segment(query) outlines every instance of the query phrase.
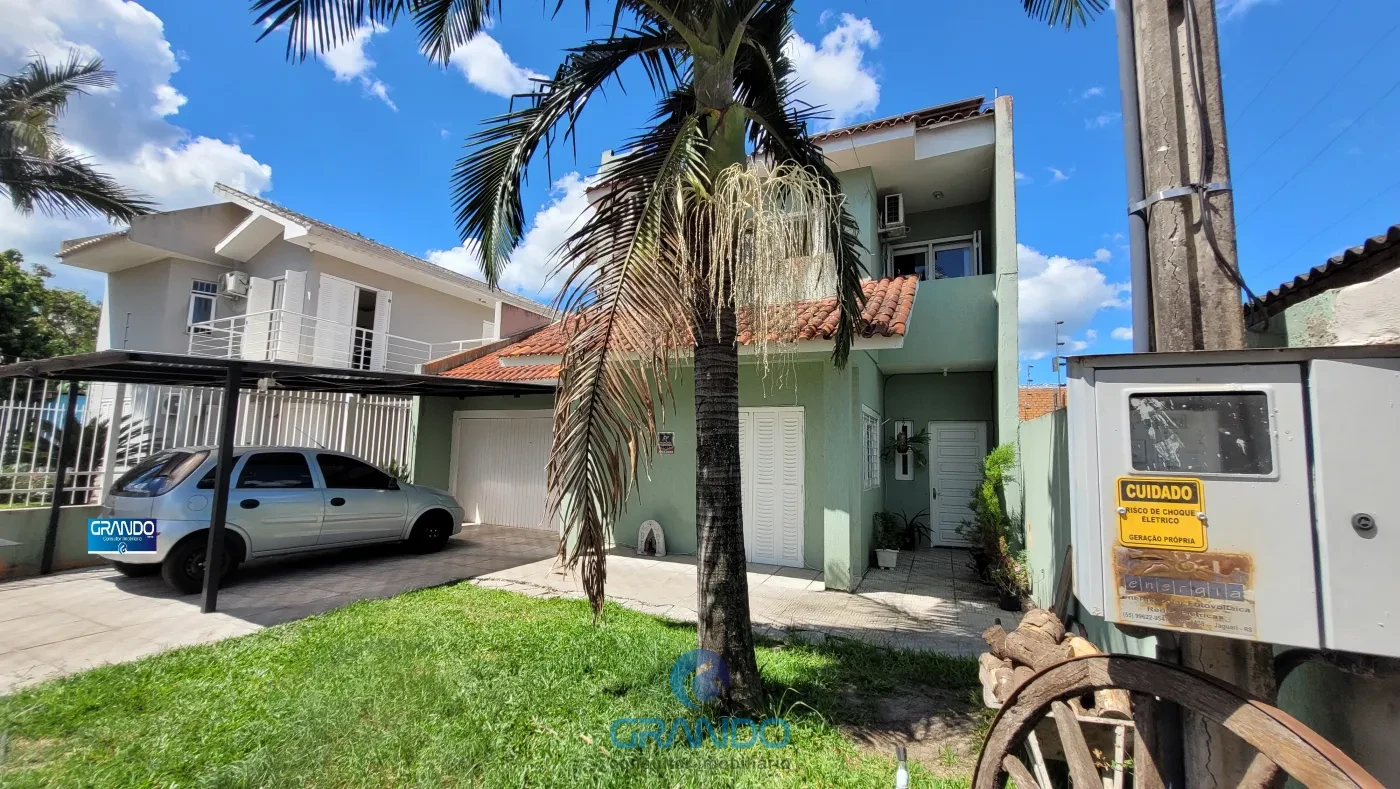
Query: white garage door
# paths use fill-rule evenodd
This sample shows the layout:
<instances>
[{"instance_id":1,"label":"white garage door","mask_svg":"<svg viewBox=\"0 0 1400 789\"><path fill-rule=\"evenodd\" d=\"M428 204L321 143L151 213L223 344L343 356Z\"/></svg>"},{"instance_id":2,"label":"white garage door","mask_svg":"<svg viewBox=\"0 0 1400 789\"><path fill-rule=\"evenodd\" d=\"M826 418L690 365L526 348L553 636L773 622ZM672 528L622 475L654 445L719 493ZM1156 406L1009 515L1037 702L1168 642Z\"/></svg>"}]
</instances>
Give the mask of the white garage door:
<instances>
[{"instance_id":1,"label":"white garage door","mask_svg":"<svg viewBox=\"0 0 1400 789\"><path fill-rule=\"evenodd\" d=\"M466 521L556 531L558 526L544 521L546 506L546 471L551 441L552 417L551 411L501 411L457 412L453 440L453 494L466 510Z\"/></svg>"},{"instance_id":2,"label":"white garage door","mask_svg":"<svg viewBox=\"0 0 1400 789\"><path fill-rule=\"evenodd\" d=\"M803 412L801 408L742 408L740 412L740 444L746 556L750 562L803 567L803 493L804 467Z\"/></svg>"}]
</instances>

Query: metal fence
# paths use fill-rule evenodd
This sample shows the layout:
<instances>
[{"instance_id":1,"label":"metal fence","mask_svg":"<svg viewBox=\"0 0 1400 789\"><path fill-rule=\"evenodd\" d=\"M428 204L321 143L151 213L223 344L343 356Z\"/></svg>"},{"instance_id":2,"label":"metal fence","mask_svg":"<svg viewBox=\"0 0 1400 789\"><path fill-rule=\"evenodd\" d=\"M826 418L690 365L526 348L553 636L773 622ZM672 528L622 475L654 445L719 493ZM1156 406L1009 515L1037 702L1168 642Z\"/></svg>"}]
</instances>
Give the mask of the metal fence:
<instances>
[{"instance_id":1,"label":"metal fence","mask_svg":"<svg viewBox=\"0 0 1400 789\"><path fill-rule=\"evenodd\" d=\"M49 505L60 466L67 468L64 504L96 503L115 478L154 452L173 447L215 444L222 393L219 389L94 383L79 385L76 396L70 461L60 464L63 439L61 428L69 395L67 385L29 379L0 380L0 508ZM320 447L350 453L383 467L412 468L412 398L341 393L254 391L242 393L234 441L240 447L275 446Z\"/></svg>"}]
</instances>

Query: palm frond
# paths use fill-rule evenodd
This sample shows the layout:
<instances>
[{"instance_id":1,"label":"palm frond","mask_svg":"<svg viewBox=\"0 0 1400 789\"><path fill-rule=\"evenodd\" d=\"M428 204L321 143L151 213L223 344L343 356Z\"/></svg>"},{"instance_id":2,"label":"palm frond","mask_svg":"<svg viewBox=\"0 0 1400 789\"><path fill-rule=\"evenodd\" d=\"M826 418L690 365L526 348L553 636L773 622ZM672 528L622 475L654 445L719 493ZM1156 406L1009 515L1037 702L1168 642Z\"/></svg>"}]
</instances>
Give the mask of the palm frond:
<instances>
[{"instance_id":1,"label":"palm frond","mask_svg":"<svg viewBox=\"0 0 1400 789\"><path fill-rule=\"evenodd\" d=\"M104 70L102 58L83 59L79 50L70 51L66 60L53 67L41 56L29 61L16 75L4 77L0 84L0 104L5 107L44 108L56 117L61 115L69 98L75 94L85 94L89 88L106 88L115 85L115 76L112 72Z\"/></svg>"},{"instance_id":2,"label":"palm frond","mask_svg":"<svg viewBox=\"0 0 1400 789\"><path fill-rule=\"evenodd\" d=\"M436 61L446 63L453 51L487 28L492 19L498 17L502 8L501 0L253 0L252 7L256 23L265 26L259 40L281 30L287 33L287 57L301 61L313 54L324 53L353 38L361 27L376 25L391 26L402 16L411 16L418 30L420 49Z\"/></svg>"},{"instance_id":3,"label":"palm frond","mask_svg":"<svg viewBox=\"0 0 1400 789\"><path fill-rule=\"evenodd\" d=\"M1044 21L1053 27L1062 25L1067 29L1071 27L1076 20L1081 24L1087 24L1096 14L1101 13L1109 7L1109 0L1021 0L1026 13L1033 18Z\"/></svg>"},{"instance_id":4,"label":"palm frond","mask_svg":"<svg viewBox=\"0 0 1400 789\"><path fill-rule=\"evenodd\" d=\"M563 124L562 138L569 140L579 116L592 96L610 80L616 78L619 69L632 58L640 58L650 79L657 88L668 88L681 78L675 50L680 41L673 33L649 26L616 37L592 42L571 51L552 80L541 83L528 106L485 121L487 127L470 138L475 148L455 164L452 181L457 224L462 237L480 239L483 276L494 287L508 258L523 235L524 217L520 191L529 165L540 145L550 145L558 127Z\"/></svg>"},{"instance_id":5,"label":"palm frond","mask_svg":"<svg viewBox=\"0 0 1400 789\"><path fill-rule=\"evenodd\" d=\"M32 214L36 209L46 214L63 216L88 215L104 216L115 222L129 222L137 216L150 213L154 204L147 198L122 186L111 177L97 171L86 161L59 147L43 157L18 152L0 157L0 193L9 197L15 209L24 214Z\"/></svg>"},{"instance_id":6,"label":"palm frond","mask_svg":"<svg viewBox=\"0 0 1400 789\"><path fill-rule=\"evenodd\" d=\"M705 178L705 144L696 115L677 115L633 143L633 149L608 167L599 188L602 194L586 224L569 239L564 264L570 271L559 301L569 338L561 367L555 410L555 429L548 473L549 507L567 523L559 552L569 568L581 567L582 581L596 613L602 609L607 539L638 479L639 465L650 464L658 413L669 394L669 367L676 354L689 343L689 306L674 264L682 255L685 191Z\"/></svg>"},{"instance_id":7,"label":"palm frond","mask_svg":"<svg viewBox=\"0 0 1400 789\"><path fill-rule=\"evenodd\" d=\"M833 194L842 194L841 183L808 133L808 124L820 111L795 101L796 85L793 66L781 47L791 34L792 0L770 0L749 21L745 42L735 62L735 82L739 99L745 106L751 119L750 140L756 155L775 165L790 164L816 174ZM855 220L843 204L839 221L830 228L829 246L835 257L836 295L841 307L834 341L833 360L838 367L845 366L865 297L860 284L863 270L860 260L861 245Z\"/></svg>"}]
</instances>

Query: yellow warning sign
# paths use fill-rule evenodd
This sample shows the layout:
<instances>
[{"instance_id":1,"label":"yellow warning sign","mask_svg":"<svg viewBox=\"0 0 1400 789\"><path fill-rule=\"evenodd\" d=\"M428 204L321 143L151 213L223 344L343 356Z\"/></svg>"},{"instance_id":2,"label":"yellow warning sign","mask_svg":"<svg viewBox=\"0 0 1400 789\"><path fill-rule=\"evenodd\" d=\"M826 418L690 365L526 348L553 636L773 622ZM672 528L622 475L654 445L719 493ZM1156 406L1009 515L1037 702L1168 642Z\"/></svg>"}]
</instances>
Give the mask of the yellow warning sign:
<instances>
[{"instance_id":1,"label":"yellow warning sign","mask_svg":"<svg viewBox=\"0 0 1400 789\"><path fill-rule=\"evenodd\" d=\"M1120 477L1117 481L1117 512L1119 528L1119 543L1125 546L1159 548L1183 551L1205 551L1207 547L1203 482L1195 478L1137 477Z\"/></svg>"}]
</instances>

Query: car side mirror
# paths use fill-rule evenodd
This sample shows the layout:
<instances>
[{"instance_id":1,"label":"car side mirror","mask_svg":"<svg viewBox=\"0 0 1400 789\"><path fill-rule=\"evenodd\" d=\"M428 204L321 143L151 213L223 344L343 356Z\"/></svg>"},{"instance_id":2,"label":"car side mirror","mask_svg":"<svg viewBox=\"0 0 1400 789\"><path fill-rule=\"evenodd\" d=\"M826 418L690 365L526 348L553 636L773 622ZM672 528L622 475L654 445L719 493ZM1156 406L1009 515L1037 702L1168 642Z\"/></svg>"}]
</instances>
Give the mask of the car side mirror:
<instances>
[{"instance_id":1,"label":"car side mirror","mask_svg":"<svg viewBox=\"0 0 1400 789\"><path fill-rule=\"evenodd\" d=\"M401 489L400 485L397 479L390 478L388 485L388 489L397 491Z\"/></svg>"}]
</instances>

